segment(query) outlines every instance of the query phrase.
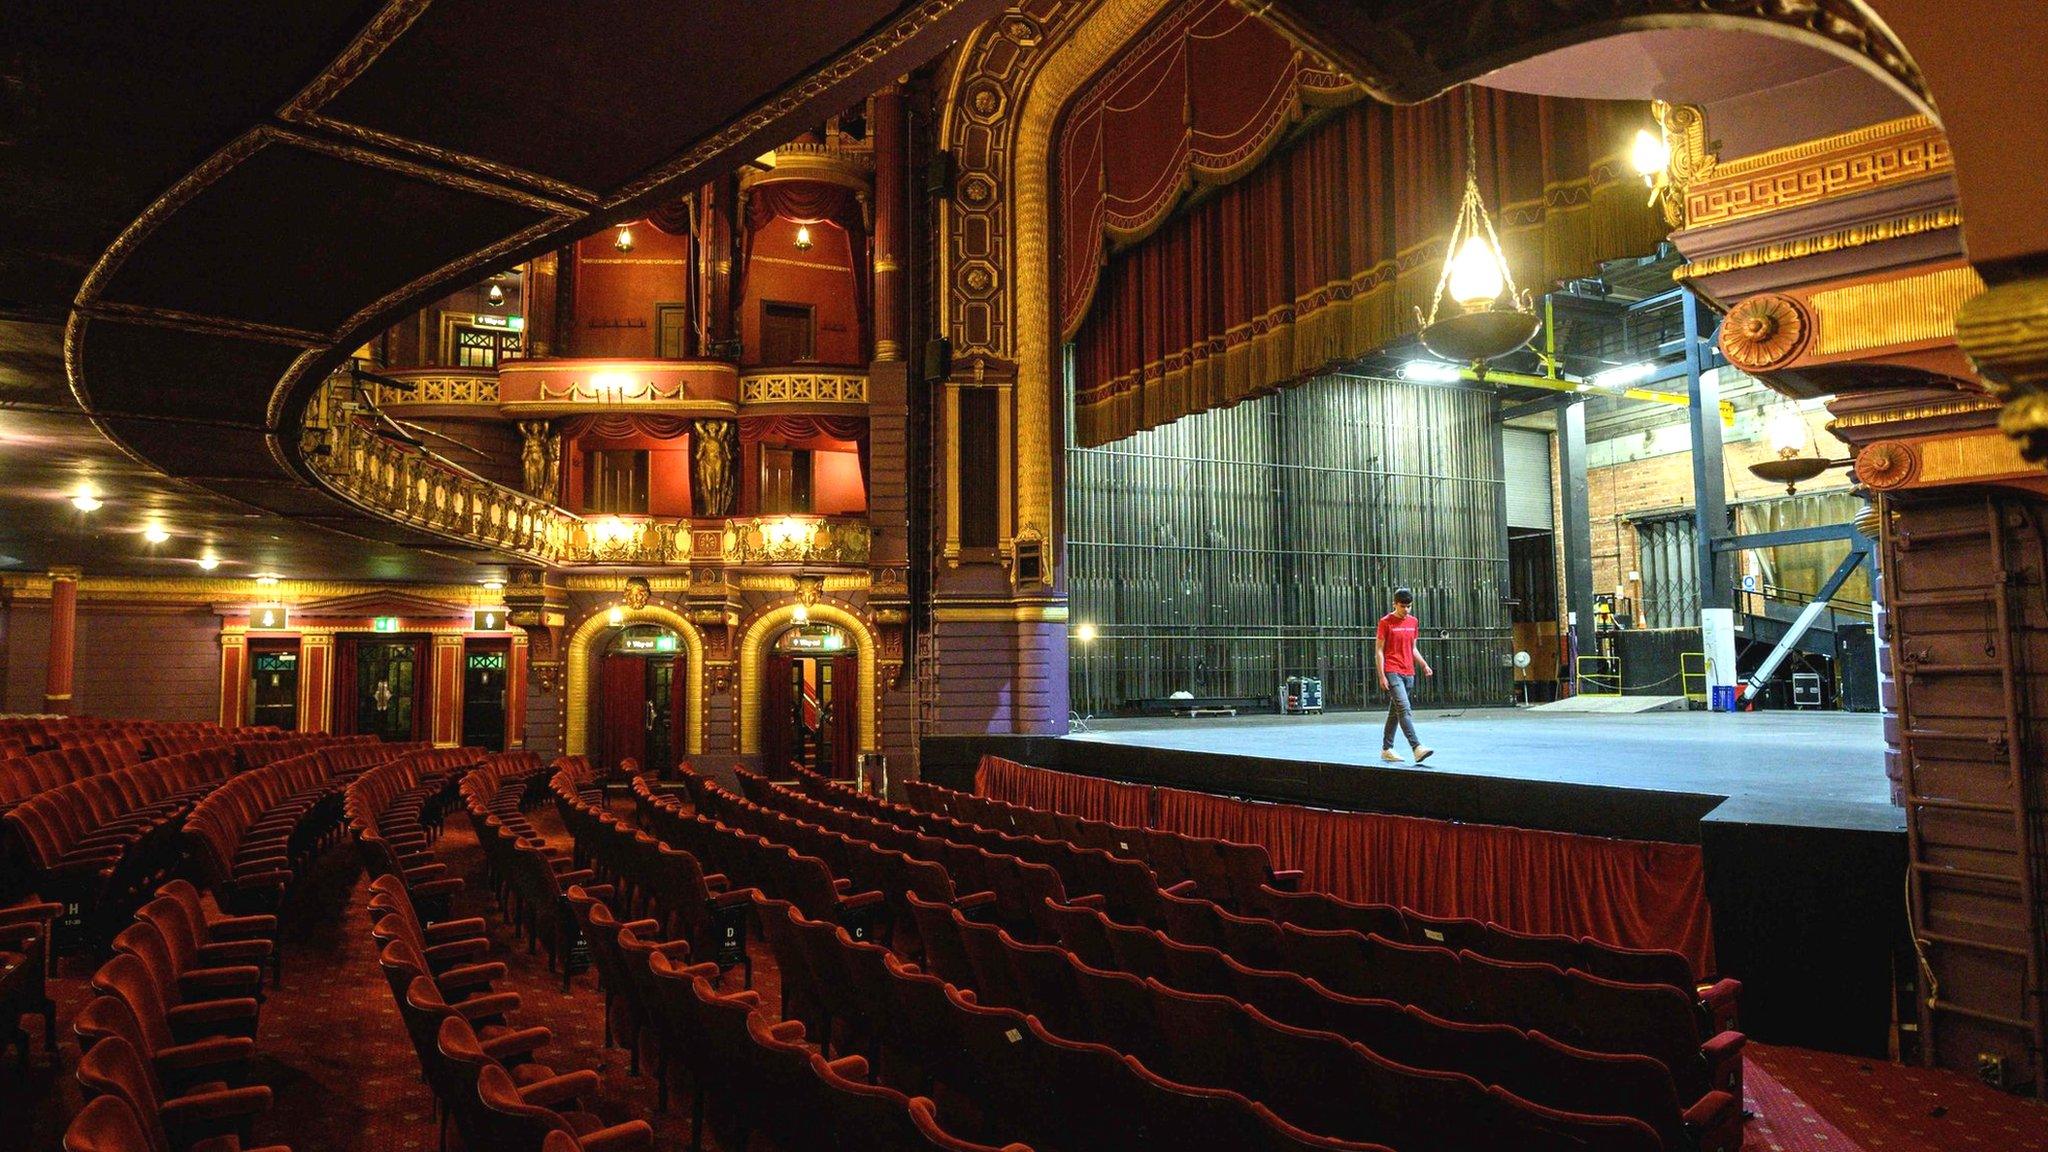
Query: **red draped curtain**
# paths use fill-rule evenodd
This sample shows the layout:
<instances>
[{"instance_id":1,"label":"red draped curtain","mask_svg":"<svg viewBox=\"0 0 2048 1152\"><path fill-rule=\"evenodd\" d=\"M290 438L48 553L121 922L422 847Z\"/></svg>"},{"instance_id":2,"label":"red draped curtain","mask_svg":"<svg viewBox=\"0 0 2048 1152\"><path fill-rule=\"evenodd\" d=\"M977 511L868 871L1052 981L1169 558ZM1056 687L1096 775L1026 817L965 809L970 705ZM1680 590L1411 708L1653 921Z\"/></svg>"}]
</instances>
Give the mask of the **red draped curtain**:
<instances>
[{"instance_id":1,"label":"red draped curtain","mask_svg":"<svg viewBox=\"0 0 2048 1152\"><path fill-rule=\"evenodd\" d=\"M694 417L685 415L604 413L572 416L558 421L557 428L565 440L573 441L586 438L596 440L621 440L643 437L661 440L678 438L689 435Z\"/></svg>"},{"instance_id":2,"label":"red draped curtain","mask_svg":"<svg viewBox=\"0 0 2048 1152\"><path fill-rule=\"evenodd\" d=\"M757 232L778 217L802 225L833 224L848 236L861 348L865 356L871 329L871 266L865 210L855 189L823 181L796 179L758 182L747 190L747 219L733 288L735 300L744 298L744 284Z\"/></svg>"},{"instance_id":3,"label":"red draped curtain","mask_svg":"<svg viewBox=\"0 0 2048 1152\"><path fill-rule=\"evenodd\" d=\"M1584 936L1627 947L1672 949L1688 956L1699 973L1713 972L1711 925L1699 847L1247 801L1204 793L1141 786L1036 768L985 756L975 778L977 795L1131 825L1264 845L1277 868L1301 868L1305 887L1355 901L1395 904L1429 915L1474 917L1520 931Z\"/></svg>"},{"instance_id":4,"label":"red draped curtain","mask_svg":"<svg viewBox=\"0 0 2048 1152\"><path fill-rule=\"evenodd\" d=\"M870 471L871 451L868 419L864 416L847 416L785 414L768 416L750 416L739 419L742 443L757 443L767 439L796 448L819 449L837 449L840 443L851 441L856 445L859 467L864 491L872 491Z\"/></svg>"},{"instance_id":5,"label":"red draped curtain","mask_svg":"<svg viewBox=\"0 0 2048 1152\"><path fill-rule=\"evenodd\" d=\"M1374 351L1412 331L1414 306L1428 307L1463 184L1465 101L1474 102L1481 184L1519 284L1537 288L1592 272L1601 260L1650 252L1667 231L1622 157L1636 130L1651 121L1641 105L1537 97L1469 87L1422 105L1389 108L1308 61L1268 27L1224 0L1194 0L1133 43L1076 99L1057 142L1061 331L1076 342L1076 438L1091 447L1191 414L1254 397Z\"/></svg>"}]
</instances>

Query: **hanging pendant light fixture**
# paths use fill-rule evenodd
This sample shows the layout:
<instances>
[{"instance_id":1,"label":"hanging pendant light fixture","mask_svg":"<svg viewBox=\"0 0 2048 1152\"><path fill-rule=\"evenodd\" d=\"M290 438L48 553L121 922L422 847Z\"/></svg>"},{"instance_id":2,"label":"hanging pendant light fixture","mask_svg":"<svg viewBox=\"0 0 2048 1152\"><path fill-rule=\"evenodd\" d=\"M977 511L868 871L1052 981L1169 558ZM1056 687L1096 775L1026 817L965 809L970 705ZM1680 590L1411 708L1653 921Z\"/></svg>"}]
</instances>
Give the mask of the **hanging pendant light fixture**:
<instances>
[{"instance_id":1,"label":"hanging pendant light fixture","mask_svg":"<svg viewBox=\"0 0 2048 1152\"><path fill-rule=\"evenodd\" d=\"M797 230L794 245L798 252L807 252L814 246L808 226L800 224Z\"/></svg>"},{"instance_id":2,"label":"hanging pendant light fixture","mask_svg":"<svg viewBox=\"0 0 2048 1152\"><path fill-rule=\"evenodd\" d=\"M621 224L616 234L613 243L614 248L621 253L633 251L634 239L630 227Z\"/></svg>"},{"instance_id":3,"label":"hanging pendant light fixture","mask_svg":"<svg viewBox=\"0 0 2048 1152\"><path fill-rule=\"evenodd\" d=\"M486 292L485 299L487 306L494 308L500 308L505 305L506 297L502 287L493 281Z\"/></svg>"},{"instance_id":4,"label":"hanging pendant light fixture","mask_svg":"<svg viewBox=\"0 0 2048 1152\"><path fill-rule=\"evenodd\" d=\"M1532 339L1541 325L1526 291L1517 290L1477 182L1477 153L1471 88L1465 92L1466 179L1463 197L1447 248L1447 257L1426 317L1416 308L1422 344L1439 357L1467 365L1483 376L1485 362L1519 349ZM1446 297L1460 309L1456 314L1444 315Z\"/></svg>"}]
</instances>

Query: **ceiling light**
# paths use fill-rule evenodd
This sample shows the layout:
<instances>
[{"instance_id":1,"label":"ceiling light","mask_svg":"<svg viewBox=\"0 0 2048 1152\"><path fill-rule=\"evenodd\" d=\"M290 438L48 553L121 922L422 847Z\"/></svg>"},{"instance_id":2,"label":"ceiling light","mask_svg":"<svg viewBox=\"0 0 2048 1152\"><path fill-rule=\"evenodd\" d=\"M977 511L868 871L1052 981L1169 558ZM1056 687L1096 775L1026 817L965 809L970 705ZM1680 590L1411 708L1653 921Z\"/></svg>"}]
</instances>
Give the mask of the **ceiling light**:
<instances>
[{"instance_id":1,"label":"ceiling light","mask_svg":"<svg viewBox=\"0 0 2048 1152\"><path fill-rule=\"evenodd\" d=\"M1655 374L1656 366L1650 363L1636 363L1603 370L1588 378L1587 383L1594 388L1613 391L1622 390Z\"/></svg>"},{"instance_id":2,"label":"ceiling light","mask_svg":"<svg viewBox=\"0 0 2048 1152\"><path fill-rule=\"evenodd\" d=\"M1431 360L1414 360L1401 365L1397 370L1397 375L1400 379L1421 382L1450 383L1462 379L1462 370L1459 366Z\"/></svg>"},{"instance_id":3,"label":"ceiling light","mask_svg":"<svg viewBox=\"0 0 2048 1152\"><path fill-rule=\"evenodd\" d=\"M1473 366L1483 375L1484 363L1527 345L1541 326L1527 294L1516 288L1481 193L1476 175L1478 164L1473 108L1477 93L1468 85L1464 101L1467 152L1465 189L1446 250L1446 258L1426 316L1416 308L1422 344L1442 359ZM1456 315L1444 315L1446 298L1460 307Z\"/></svg>"},{"instance_id":4,"label":"ceiling light","mask_svg":"<svg viewBox=\"0 0 2048 1152\"><path fill-rule=\"evenodd\" d=\"M170 534L160 523L151 523L145 529L143 533L145 540L151 544L161 544L169 540Z\"/></svg>"},{"instance_id":5,"label":"ceiling light","mask_svg":"<svg viewBox=\"0 0 2048 1152\"><path fill-rule=\"evenodd\" d=\"M486 591L494 593L502 593L505 587L505 583L502 579L486 579L482 585Z\"/></svg>"},{"instance_id":6,"label":"ceiling light","mask_svg":"<svg viewBox=\"0 0 2048 1152\"><path fill-rule=\"evenodd\" d=\"M633 251L634 239L629 226L621 225L614 238L613 245L616 250L622 253Z\"/></svg>"},{"instance_id":7,"label":"ceiling light","mask_svg":"<svg viewBox=\"0 0 2048 1152\"><path fill-rule=\"evenodd\" d=\"M808 226L800 224L797 230L794 246L799 251L808 251L814 246Z\"/></svg>"},{"instance_id":8,"label":"ceiling light","mask_svg":"<svg viewBox=\"0 0 2048 1152\"><path fill-rule=\"evenodd\" d=\"M82 512L93 512L104 506L104 502L100 499L95 488L91 484L81 486L70 499L72 506Z\"/></svg>"},{"instance_id":9,"label":"ceiling light","mask_svg":"<svg viewBox=\"0 0 2048 1152\"><path fill-rule=\"evenodd\" d=\"M259 587L272 588L278 586L280 582L280 578L273 574L263 574L256 577L256 582Z\"/></svg>"},{"instance_id":10,"label":"ceiling light","mask_svg":"<svg viewBox=\"0 0 2048 1152\"><path fill-rule=\"evenodd\" d=\"M197 562L202 569L207 571L211 571L217 568L221 561L215 556L210 554L201 557Z\"/></svg>"},{"instance_id":11,"label":"ceiling light","mask_svg":"<svg viewBox=\"0 0 2048 1152\"><path fill-rule=\"evenodd\" d=\"M497 308L503 307L506 301L506 296L501 286L496 283L492 283L487 290L485 297L486 304L490 307Z\"/></svg>"}]
</instances>

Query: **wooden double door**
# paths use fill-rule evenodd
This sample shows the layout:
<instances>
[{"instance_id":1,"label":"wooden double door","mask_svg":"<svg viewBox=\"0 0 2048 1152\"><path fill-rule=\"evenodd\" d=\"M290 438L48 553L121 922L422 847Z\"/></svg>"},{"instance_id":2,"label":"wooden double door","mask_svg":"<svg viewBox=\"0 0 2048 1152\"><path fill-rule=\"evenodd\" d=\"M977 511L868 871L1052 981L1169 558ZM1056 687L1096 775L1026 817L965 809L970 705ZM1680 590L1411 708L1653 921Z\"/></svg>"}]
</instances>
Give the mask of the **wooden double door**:
<instances>
[{"instance_id":1,"label":"wooden double door","mask_svg":"<svg viewBox=\"0 0 2048 1152\"><path fill-rule=\"evenodd\" d=\"M665 778L671 775L687 747L684 704L685 684L684 666L678 656L613 653L604 656L599 678L601 726L600 755L604 767L617 769L627 758L635 761L646 771Z\"/></svg>"},{"instance_id":2,"label":"wooden double door","mask_svg":"<svg viewBox=\"0 0 2048 1152\"><path fill-rule=\"evenodd\" d=\"M850 653L812 655L776 652L767 660L763 713L763 770L773 778L787 777L790 762L834 778L853 779L858 748L859 675L857 659Z\"/></svg>"}]
</instances>

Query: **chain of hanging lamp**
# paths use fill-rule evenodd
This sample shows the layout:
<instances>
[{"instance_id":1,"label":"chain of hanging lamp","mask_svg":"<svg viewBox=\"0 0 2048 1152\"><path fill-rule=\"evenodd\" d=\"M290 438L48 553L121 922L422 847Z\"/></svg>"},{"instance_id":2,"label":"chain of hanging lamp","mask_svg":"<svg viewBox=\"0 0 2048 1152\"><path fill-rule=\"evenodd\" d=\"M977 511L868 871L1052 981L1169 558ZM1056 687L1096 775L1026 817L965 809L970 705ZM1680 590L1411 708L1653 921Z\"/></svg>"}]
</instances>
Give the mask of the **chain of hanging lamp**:
<instances>
[{"instance_id":1,"label":"chain of hanging lamp","mask_svg":"<svg viewBox=\"0 0 2048 1152\"><path fill-rule=\"evenodd\" d=\"M1502 277L1510 307L1517 311L1529 311L1530 301L1517 289L1492 221L1484 205L1476 175L1478 163L1473 90L1468 84L1463 93L1463 104L1466 148L1464 193L1453 230L1448 242L1446 259L1432 297L1431 309L1426 318L1416 307L1417 319L1425 328L1435 324L1461 248L1467 239L1483 229L1491 257Z\"/></svg>"}]
</instances>

